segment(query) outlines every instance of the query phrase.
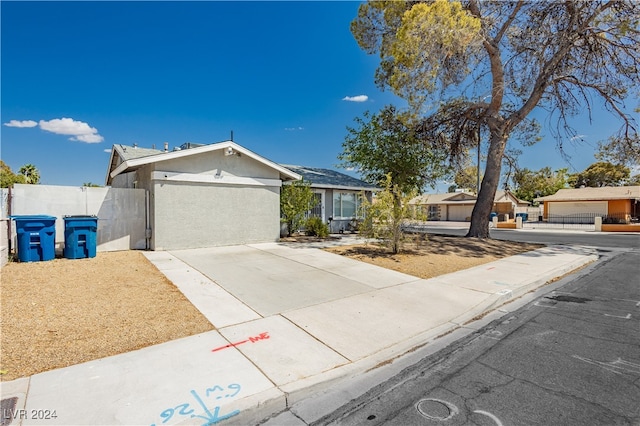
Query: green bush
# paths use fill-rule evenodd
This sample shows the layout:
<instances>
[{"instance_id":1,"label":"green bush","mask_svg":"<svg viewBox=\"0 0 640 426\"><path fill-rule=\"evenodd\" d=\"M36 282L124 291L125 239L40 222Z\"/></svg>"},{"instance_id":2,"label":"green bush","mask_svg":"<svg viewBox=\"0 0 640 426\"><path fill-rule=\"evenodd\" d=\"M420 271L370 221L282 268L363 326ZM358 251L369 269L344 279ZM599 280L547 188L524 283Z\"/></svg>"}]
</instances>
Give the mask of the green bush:
<instances>
[{"instance_id":1,"label":"green bush","mask_svg":"<svg viewBox=\"0 0 640 426\"><path fill-rule=\"evenodd\" d=\"M328 224L324 223L320 217L311 217L306 220L305 226L305 231L306 235L311 236L315 236L323 238L327 237L329 234L329 229Z\"/></svg>"}]
</instances>

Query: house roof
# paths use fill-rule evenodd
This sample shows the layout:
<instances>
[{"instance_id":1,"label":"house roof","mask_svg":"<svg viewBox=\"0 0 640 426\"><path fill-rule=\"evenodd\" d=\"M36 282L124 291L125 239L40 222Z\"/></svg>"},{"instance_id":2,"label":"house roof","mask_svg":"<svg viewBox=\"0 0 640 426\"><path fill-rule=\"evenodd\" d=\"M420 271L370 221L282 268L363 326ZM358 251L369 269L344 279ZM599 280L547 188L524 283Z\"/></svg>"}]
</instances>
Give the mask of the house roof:
<instances>
[{"instance_id":1,"label":"house roof","mask_svg":"<svg viewBox=\"0 0 640 426\"><path fill-rule=\"evenodd\" d=\"M414 198L410 202L410 204L431 205L435 204L444 205L474 205L478 197L474 194L466 192L457 192L455 193L433 194L424 194ZM530 204L526 201L520 200L507 190L497 190L493 202L497 202L503 199L510 199L517 204Z\"/></svg>"},{"instance_id":2,"label":"house roof","mask_svg":"<svg viewBox=\"0 0 640 426\"><path fill-rule=\"evenodd\" d=\"M410 204L451 204L462 205L467 204L471 205L475 203L476 199L476 195L466 192L459 192L455 193L429 194L423 194L414 198L410 202Z\"/></svg>"},{"instance_id":3,"label":"house roof","mask_svg":"<svg viewBox=\"0 0 640 426\"><path fill-rule=\"evenodd\" d=\"M531 204L530 202L517 198L511 191L507 190L497 190L495 196L494 201L497 202L502 199L509 199L513 201L517 204L522 204L527 205Z\"/></svg>"},{"instance_id":4,"label":"house roof","mask_svg":"<svg viewBox=\"0 0 640 426\"><path fill-rule=\"evenodd\" d=\"M179 149L171 151L167 151L126 146L117 144L113 145L111 155L109 168L107 173L106 182L107 185L111 184L113 178L122 173L134 170L144 165L184 157L202 154L213 151L231 149L235 152L242 154L278 171L282 180L299 180L301 176L231 141L223 142L199 146L187 149Z\"/></svg>"},{"instance_id":5,"label":"house roof","mask_svg":"<svg viewBox=\"0 0 640 426\"><path fill-rule=\"evenodd\" d=\"M602 200L631 199L640 200L640 186L622 186L620 187L601 187L595 188L589 187L574 189L560 189L555 194L548 196L536 198L535 201L597 201Z\"/></svg>"},{"instance_id":6,"label":"house roof","mask_svg":"<svg viewBox=\"0 0 640 426\"><path fill-rule=\"evenodd\" d=\"M295 165L281 165L284 167L300 175L305 181L310 183L313 188L340 189L362 191L371 191L378 190L379 188L364 181L334 170Z\"/></svg>"}]
</instances>

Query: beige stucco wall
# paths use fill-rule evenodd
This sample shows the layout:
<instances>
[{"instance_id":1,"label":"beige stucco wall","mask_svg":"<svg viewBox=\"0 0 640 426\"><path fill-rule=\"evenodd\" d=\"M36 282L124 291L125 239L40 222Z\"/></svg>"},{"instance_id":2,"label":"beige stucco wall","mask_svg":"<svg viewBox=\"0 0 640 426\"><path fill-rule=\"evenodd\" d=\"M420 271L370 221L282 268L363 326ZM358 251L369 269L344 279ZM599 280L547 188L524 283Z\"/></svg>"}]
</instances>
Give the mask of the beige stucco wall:
<instances>
[{"instance_id":1,"label":"beige stucco wall","mask_svg":"<svg viewBox=\"0 0 640 426\"><path fill-rule=\"evenodd\" d=\"M8 228L8 224L9 220L1 217L0 222L0 268L6 264L8 260L8 231L7 233Z\"/></svg>"},{"instance_id":2,"label":"beige stucco wall","mask_svg":"<svg viewBox=\"0 0 640 426\"><path fill-rule=\"evenodd\" d=\"M278 171L245 155L235 156L237 155L226 156L222 150L217 150L200 154L183 157L165 161L160 161L153 163L153 170L183 173L189 173L209 175L215 175L219 173L226 176L248 177L278 179L280 175Z\"/></svg>"},{"instance_id":3,"label":"beige stucco wall","mask_svg":"<svg viewBox=\"0 0 640 426\"><path fill-rule=\"evenodd\" d=\"M140 186L150 188L151 203L150 210L152 228L151 249L158 250L193 248L277 241L280 235L279 203L280 197L280 183L278 171L247 156L226 156L222 150L170 160L157 162L138 170L137 178ZM222 177L214 182L190 182L156 179L152 180L153 172L185 173L191 176L203 176L209 178L217 175ZM251 178L273 180L270 184L224 184L225 177Z\"/></svg>"},{"instance_id":4,"label":"beige stucco wall","mask_svg":"<svg viewBox=\"0 0 640 426\"><path fill-rule=\"evenodd\" d=\"M161 250L193 248L277 241L280 234L279 207L280 187L257 187L156 181L154 185L152 202L154 206L153 210L152 250Z\"/></svg>"}]
</instances>

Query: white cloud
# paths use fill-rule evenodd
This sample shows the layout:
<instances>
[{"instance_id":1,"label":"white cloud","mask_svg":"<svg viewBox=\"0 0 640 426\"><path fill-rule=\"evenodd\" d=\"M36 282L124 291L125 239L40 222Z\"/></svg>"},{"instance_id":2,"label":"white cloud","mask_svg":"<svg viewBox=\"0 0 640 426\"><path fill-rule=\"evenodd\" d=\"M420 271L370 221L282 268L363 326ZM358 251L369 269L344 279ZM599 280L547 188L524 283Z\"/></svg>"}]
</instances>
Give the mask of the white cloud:
<instances>
[{"instance_id":1,"label":"white cloud","mask_svg":"<svg viewBox=\"0 0 640 426\"><path fill-rule=\"evenodd\" d=\"M4 123L4 125L10 127L27 128L34 127L38 125L39 124L35 121L31 120L25 120L21 121L17 120L11 120L7 123Z\"/></svg>"},{"instance_id":2,"label":"white cloud","mask_svg":"<svg viewBox=\"0 0 640 426\"><path fill-rule=\"evenodd\" d=\"M107 153L111 153L112 151L112 149L104 149L103 152Z\"/></svg>"},{"instance_id":3,"label":"white cloud","mask_svg":"<svg viewBox=\"0 0 640 426\"><path fill-rule=\"evenodd\" d=\"M365 102L369 99L367 95L357 95L357 96L350 97L352 96L347 96L342 99L343 101L356 102Z\"/></svg>"},{"instance_id":4,"label":"white cloud","mask_svg":"<svg viewBox=\"0 0 640 426\"><path fill-rule=\"evenodd\" d=\"M578 134L570 138L570 141L583 140L587 135L582 134Z\"/></svg>"},{"instance_id":5,"label":"white cloud","mask_svg":"<svg viewBox=\"0 0 640 426\"><path fill-rule=\"evenodd\" d=\"M284 128L285 131L300 131L305 129L302 127L287 127L289 128Z\"/></svg>"},{"instance_id":6,"label":"white cloud","mask_svg":"<svg viewBox=\"0 0 640 426\"><path fill-rule=\"evenodd\" d=\"M105 139L99 134L97 129L89 126L87 123L68 118L62 118L60 119L53 119L48 121L40 120L39 125L41 129L57 134L74 136L69 139L71 140L89 143L97 143L101 142Z\"/></svg>"},{"instance_id":7,"label":"white cloud","mask_svg":"<svg viewBox=\"0 0 640 426\"><path fill-rule=\"evenodd\" d=\"M48 121L42 120L38 122L31 120L11 120L3 125L10 127L27 128L39 126L41 129L52 133L72 136L70 140L88 143L100 143L105 139L99 134L97 129L89 126L87 123L69 118L62 118L60 119L53 119Z\"/></svg>"},{"instance_id":8,"label":"white cloud","mask_svg":"<svg viewBox=\"0 0 640 426\"><path fill-rule=\"evenodd\" d=\"M79 135L76 137L70 138L71 140L84 142L89 143L99 143L103 141L104 139L102 136L96 133L97 134L89 134Z\"/></svg>"}]
</instances>

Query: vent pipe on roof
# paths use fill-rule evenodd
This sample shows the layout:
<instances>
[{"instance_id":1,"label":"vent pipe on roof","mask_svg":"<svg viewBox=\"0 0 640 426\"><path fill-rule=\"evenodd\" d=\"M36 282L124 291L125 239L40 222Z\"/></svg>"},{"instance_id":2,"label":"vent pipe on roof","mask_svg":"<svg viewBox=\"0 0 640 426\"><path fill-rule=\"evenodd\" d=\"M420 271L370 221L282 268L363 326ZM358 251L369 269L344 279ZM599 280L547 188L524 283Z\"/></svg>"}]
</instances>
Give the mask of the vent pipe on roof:
<instances>
[{"instance_id":1,"label":"vent pipe on roof","mask_svg":"<svg viewBox=\"0 0 640 426\"><path fill-rule=\"evenodd\" d=\"M133 148L135 149L139 148L138 147L137 143L133 143Z\"/></svg>"},{"instance_id":2,"label":"vent pipe on roof","mask_svg":"<svg viewBox=\"0 0 640 426\"><path fill-rule=\"evenodd\" d=\"M233 143L234 138L234 134L232 129L231 131L230 134L230 141L232 141Z\"/></svg>"},{"instance_id":3,"label":"vent pipe on roof","mask_svg":"<svg viewBox=\"0 0 640 426\"><path fill-rule=\"evenodd\" d=\"M168 152L169 144L168 142L164 142L164 152Z\"/></svg>"}]
</instances>

